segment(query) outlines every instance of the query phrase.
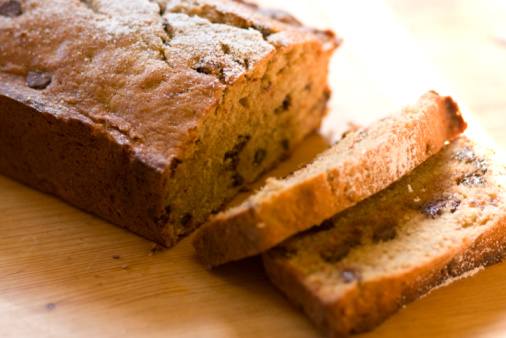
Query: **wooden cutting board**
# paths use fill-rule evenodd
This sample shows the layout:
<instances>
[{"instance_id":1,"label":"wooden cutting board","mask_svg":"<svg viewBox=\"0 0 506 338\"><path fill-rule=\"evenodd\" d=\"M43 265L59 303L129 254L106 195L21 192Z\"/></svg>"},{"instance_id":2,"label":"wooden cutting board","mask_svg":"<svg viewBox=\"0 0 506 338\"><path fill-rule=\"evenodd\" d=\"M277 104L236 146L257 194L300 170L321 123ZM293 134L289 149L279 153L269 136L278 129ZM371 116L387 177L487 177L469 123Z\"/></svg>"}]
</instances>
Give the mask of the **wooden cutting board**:
<instances>
[{"instance_id":1,"label":"wooden cutting board","mask_svg":"<svg viewBox=\"0 0 506 338\"><path fill-rule=\"evenodd\" d=\"M115 337L119 336L180 337L319 337L324 336L268 282L258 257L227 265L211 272L200 265L187 238L170 250L153 251L150 242L71 206L55 198L34 190L0 175L0 337ZM499 21L501 10L492 10L493 1L414 1L390 0L386 2L436 66L457 90L475 116L500 146L506 148L506 114L502 113L506 105L506 66L506 50L490 26L492 16ZM498 336L506 334L506 290L503 286L506 275L506 264L489 267L475 276L440 289L406 307L373 332L363 336L398 337ZM289 161L280 166L269 175L283 176L323 149L346 128L347 121L366 122L385 115L397 107L383 91L381 85L360 62L355 52L345 43L335 56L332 68L331 81L334 92L330 115L325 124L325 135L312 135L296 152ZM300 0L276 2L309 22L317 22L322 9ZM234 203L244 197L243 193Z\"/></svg>"}]
</instances>

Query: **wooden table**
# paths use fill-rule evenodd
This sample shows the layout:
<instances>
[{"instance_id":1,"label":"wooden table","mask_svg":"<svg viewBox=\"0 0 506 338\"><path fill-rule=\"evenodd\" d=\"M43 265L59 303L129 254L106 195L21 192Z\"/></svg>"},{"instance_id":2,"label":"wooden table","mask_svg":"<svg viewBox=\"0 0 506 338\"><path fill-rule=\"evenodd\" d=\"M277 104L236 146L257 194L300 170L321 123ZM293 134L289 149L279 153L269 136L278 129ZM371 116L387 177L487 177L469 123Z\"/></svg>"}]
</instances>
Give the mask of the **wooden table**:
<instances>
[{"instance_id":1,"label":"wooden table","mask_svg":"<svg viewBox=\"0 0 506 338\"><path fill-rule=\"evenodd\" d=\"M323 335L268 282L258 257L227 265L212 272L204 270L197 260L188 237L172 249L151 253L148 241L74 208L55 198L35 191L0 175L0 337L15 337L125 336L226 337L319 337ZM386 4L436 67L456 90L464 103L498 144L506 150L506 114L501 113L506 104L506 8L501 8L498 1L386 0ZM367 336L390 337L465 337L506 335L506 264L489 267L474 276L435 291L405 308ZM335 94L331 105L332 110L324 130L327 137L332 130L336 136L346 128L346 121L366 122L386 114L396 108L394 102L383 90L381 81L372 77L353 49L345 44L336 54L332 68L331 82ZM299 148L290 161L279 166L271 175L283 175L311 157L327 145L326 137L314 134ZM305 21L317 23L322 11L315 5L308 10L307 1L280 1L275 4L295 12Z\"/></svg>"}]
</instances>

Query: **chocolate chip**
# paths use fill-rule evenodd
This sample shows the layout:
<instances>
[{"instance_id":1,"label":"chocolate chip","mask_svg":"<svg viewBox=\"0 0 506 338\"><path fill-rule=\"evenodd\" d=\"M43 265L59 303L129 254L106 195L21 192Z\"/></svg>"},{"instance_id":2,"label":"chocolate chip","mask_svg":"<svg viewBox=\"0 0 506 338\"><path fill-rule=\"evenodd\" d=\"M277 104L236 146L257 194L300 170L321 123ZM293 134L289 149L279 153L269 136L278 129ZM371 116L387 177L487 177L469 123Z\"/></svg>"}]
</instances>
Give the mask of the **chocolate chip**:
<instances>
[{"instance_id":1,"label":"chocolate chip","mask_svg":"<svg viewBox=\"0 0 506 338\"><path fill-rule=\"evenodd\" d=\"M264 149L258 149L255 153L255 155L253 163L255 165L259 165L262 163L266 156L266 150Z\"/></svg>"},{"instance_id":2,"label":"chocolate chip","mask_svg":"<svg viewBox=\"0 0 506 338\"><path fill-rule=\"evenodd\" d=\"M442 199L437 199L430 201L423 204L421 208L421 211L425 214L430 217L435 218L436 215L441 215L441 209L446 206L446 201Z\"/></svg>"},{"instance_id":3,"label":"chocolate chip","mask_svg":"<svg viewBox=\"0 0 506 338\"><path fill-rule=\"evenodd\" d=\"M425 152L427 155L431 154L431 145L427 143L426 146Z\"/></svg>"},{"instance_id":4,"label":"chocolate chip","mask_svg":"<svg viewBox=\"0 0 506 338\"><path fill-rule=\"evenodd\" d=\"M460 205L461 203L461 201L457 199L456 199L452 201L450 211L452 213L454 213Z\"/></svg>"},{"instance_id":5,"label":"chocolate chip","mask_svg":"<svg viewBox=\"0 0 506 338\"><path fill-rule=\"evenodd\" d=\"M0 6L0 15L9 17L13 18L21 15L22 13L22 9L21 5L18 1L14 0L11 0L4 3Z\"/></svg>"},{"instance_id":6,"label":"chocolate chip","mask_svg":"<svg viewBox=\"0 0 506 338\"><path fill-rule=\"evenodd\" d=\"M183 217L181 221L181 223L184 227L188 227L190 224L193 218L193 217L190 213L186 213Z\"/></svg>"},{"instance_id":7,"label":"chocolate chip","mask_svg":"<svg viewBox=\"0 0 506 338\"><path fill-rule=\"evenodd\" d=\"M289 110L291 106L292 102L291 96L289 95L287 95L280 106L277 109L276 107L275 113L280 113L280 112Z\"/></svg>"},{"instance_id":8,"label":"chocolate chip","mask_svg":"<svg viewBox=\"0 0 506 338\"><path fill-rule=\"evenodd\" d=\"M237 173L232 176L232 187L238 187L243 185L244 181L244 178L239 174Z\"/></svg>"},{"instance_id":9,"label":"chocolate chip","mask_svg":"<svg viewBox=\"0 0 506 338\"><path fill-rule=\"evenodd\" d=\"M193 69L197 71L199 73L204 74L211 75L217 78L221 83L225 84L226 82L225 77L223 73L223 68L220 64L213 60L201 60L198 64L193 67Z\"/></svg>"},{"instance_id":10,"label":"chocolate chip","mask_svg":"<svg viewBox=\"0 0 506 338\"><path fill-rule=\"evenodd\" d=\"M239 163L239 154L246 146L251 137L248 135L240 135L239 134L237 143L234 145L233 149L225 153L224 157L224 161L226 165L226 169L231 170L235 170L237 167Z\"/></svg>"},{"instance_id":11,"label":"chocolate chip","mask_svg":"<svg viewBox=\"0 0 506 338\"><path fill-rule=\"evenodd\" d=\"M334 248L325 250L321 252L320 253L320 257L326 262L331 264L336 263L340 261L348 255L351 249L352 248L346 245L339 245L335 247Z\"/></svg>"},{"instance_id":12,"label":"chocolate chip","mask_svg":"<svg viewBox=\"0 0 506 338\"><path fill-rule=\"evenodd\" d=\"M260 32L265 40L272 34L274 33L274 31L267 27L263 25L259 24L256 24L250 27Z\"/></svg>"},{"instance_id":13,"label":"chocolate chip","mask_svg":"<svg viewBox=\"0 0 506 338\"><path fill-rule=\"evenodd\" d=\"M361 244L361 238L362 232L358 228L354 228L342 239L339 243L335 243L332 247L328 247L320 252L320 257L328 263L336 263L338 262L348 255L351 249ZM330 227L334 226L328 223L324 226L330 226Z\"/></svg>"},{"instance_id":14,"label":"chocolate chip","mask_svg":"<svg viewBox=\"0 0 506 338\"><path fill-rule=\"evenodd\" d=\"M373 241L376 242L385 242L394 239L396 235L396 230L394 226L390 225L384 225L374 230Z\"/></svg>"},{"instance_id":15,"label":"chocolate chip","mask_svg":"<svg viewBox=\"0 0 506 338\"><path fill-rule=\"evenodd\" d=\"M52 80L52 76L51 73L47 72L35 71L30 71L27 76L26 81L26 82L28 86L34 89L40 90L44 89L50 84Z\"/></svg>"},{"instance_id":16,"label":"chocolate chip","mask_svg":"<svg viewBox=\"0 0 506 338\"><path fill-rule=\"evenodd\" d=\"M344 270L341 274L341 276L345 283L350 283L354 281L361 281L361 277L354 271L350 270Z\"/></svg>"},{"instance_id":17,"label":"chocolate chip","mask_svg":"<svg viewBox=\"0 0 506 338\"><path fill-rule=\"evenodd\" d=\"M454 213L460 205L461 201L455 197L445 198L438 197L430 201L423 204L421 208L421 211L428 216L434 218L438 215L441 215L444 208L448 209L452 213Z\"/></svg>"},{"instance_id":18,"label":"chocolate chip","mask_svg":"<svg viewBox=\"0 0 506 338\"><path fill-rule=\"evenodd\" d=\"M171 171L170 176L172 179L175 175L175 171L178 166L182 163L182 161L176 158L172 158L170 166L170 171Z\"/></svg>"}]
</instances>

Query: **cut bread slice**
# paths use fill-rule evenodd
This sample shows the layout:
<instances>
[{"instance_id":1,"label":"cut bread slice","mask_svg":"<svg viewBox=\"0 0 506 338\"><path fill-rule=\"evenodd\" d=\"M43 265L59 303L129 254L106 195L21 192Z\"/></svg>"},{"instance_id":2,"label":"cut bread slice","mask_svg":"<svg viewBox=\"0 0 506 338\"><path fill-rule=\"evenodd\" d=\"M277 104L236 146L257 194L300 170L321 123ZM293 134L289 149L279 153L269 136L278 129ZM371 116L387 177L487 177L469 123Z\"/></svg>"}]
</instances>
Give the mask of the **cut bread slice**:
<instances>
[{"instance_id":1,"label":"cut bread slice","mask_svg":"<svg viewBox=\"0 0 506 338\"><path fill-rule=\"evenodd\" d=\"M328 331L331 337L343 336L372 329L404 305L426 293L432 288L474 269L501 261L506 247L506 172L504 162L499 162L493 151L462 137L453 141L440 152L393 185L353 207L327 220L322 224L283 242L263 255L263 261L270 279L297 305L301 307L317 325Z\"/></svg>"},{"instance_id":2,"label":"cut bread slice","mask_svg":"<svg viewBox=\"0 0 506 338\"><path fill-rule=\"evenodd\" d=\"M193 239L193 244L202 262L209 268L225 263L261 253L274 246L295 233L305 230L383 189L409 172L428 158L439 151L446 141L460 134L466 127L456 103L449 97L442 97L431 91L422 96L415 105L405 108L398 114L383 119L367 128L359 129L349 132L340 142L321 154L311 163L282 180L270 179L264 188L240 205L218 215L202 226Z\"/></svg>"}]
</instances>

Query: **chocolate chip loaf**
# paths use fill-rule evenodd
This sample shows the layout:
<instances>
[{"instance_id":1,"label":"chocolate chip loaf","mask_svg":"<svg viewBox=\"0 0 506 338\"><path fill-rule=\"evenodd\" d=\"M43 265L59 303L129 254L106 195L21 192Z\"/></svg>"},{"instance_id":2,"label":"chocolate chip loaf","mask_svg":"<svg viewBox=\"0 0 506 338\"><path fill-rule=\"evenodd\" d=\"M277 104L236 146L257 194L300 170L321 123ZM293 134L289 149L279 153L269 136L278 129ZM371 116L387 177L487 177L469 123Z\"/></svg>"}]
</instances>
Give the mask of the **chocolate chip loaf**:
<instances>
[{"instance_id":1,"label":"chocolate chip loaf","mask_svg":"<svg viewBox=\"0 0 506 338\"><path fill-rule=\"evenodd\" d=\"M242 187L274 164L308 133L319 127L329 96L326 77L329 58L339 43L332 33L316 31L304 27L285 13L262 10L253 5L229 0L0 0L0 172L48 193L54 194L79 207L169 247L194 229Z\"/></svg>"},{"instance_id":2,"label":"chocolate chip loaf","mask_svg":"<svg viewBox=\"0 0 506 338\"><path fill-rule=\"evenodd\" d=\"M240 205L220 214L200 228L194 237L193 244L202 262L209 267L261 253L274 246L295 233L308 229L336 213L349 207L379 191L408 173L425 160L440 150L446 141L460 134L466 127L456 103L449 97L442 97L434 92L427 92L413 106L404 108L401 112L374 123L368 127L349 132L339 143L320 155L311 163L283 180L271 179L264 188Z\"/></svg>"},{"instance_id":3,"label":"chocolate chip loaf","mask_svg":"<svg viewBox=\"0 0 506 338\"><path fill-rule=\"evenodd\" d=\"M386 189L351 208L326 220L319 226L297 235L264 254L263 259L269 277L295 304L303 309L315 323L335 337L371 330L400 308L442 283L474 269L501 261L504 257L506 245L506 167L503 160L491 150L462 137L453 141L436 155L425 162L408 175Z\"/></svg>"}]
</instances>

